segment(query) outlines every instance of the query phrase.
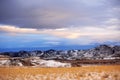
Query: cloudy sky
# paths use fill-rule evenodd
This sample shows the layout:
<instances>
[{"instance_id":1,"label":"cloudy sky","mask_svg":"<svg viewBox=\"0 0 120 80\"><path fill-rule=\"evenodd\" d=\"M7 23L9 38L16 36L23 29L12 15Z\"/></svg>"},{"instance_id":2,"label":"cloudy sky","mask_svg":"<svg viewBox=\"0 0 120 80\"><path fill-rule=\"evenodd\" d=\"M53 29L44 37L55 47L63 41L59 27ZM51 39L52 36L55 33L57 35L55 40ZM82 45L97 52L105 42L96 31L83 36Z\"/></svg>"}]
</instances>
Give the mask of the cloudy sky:
<instances>
[{"instance_id":1,"label":"cloudy sky","mask_svg":"<svg viewBox=\"0 0 120 80\"><path fill-rule=\"evenodd\" d=\"M49 47L68 47L68 48L73 46L73 48L79 46L84 46L100 44L110 44L114 45L116 44L120 45L120 0L0 0L0 48L17 48L40 47L44 48Z\"/></svg>"}]
</instances>

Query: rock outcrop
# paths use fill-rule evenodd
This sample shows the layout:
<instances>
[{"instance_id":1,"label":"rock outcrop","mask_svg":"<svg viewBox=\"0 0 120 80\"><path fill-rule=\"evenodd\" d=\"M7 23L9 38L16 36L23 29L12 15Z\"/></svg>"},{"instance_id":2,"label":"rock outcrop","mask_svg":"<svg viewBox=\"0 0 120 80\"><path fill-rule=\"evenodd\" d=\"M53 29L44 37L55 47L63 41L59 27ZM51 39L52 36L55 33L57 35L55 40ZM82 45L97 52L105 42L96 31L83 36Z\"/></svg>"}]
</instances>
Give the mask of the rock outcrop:
<instances>
[{"instance_id":1,"label":"rock outcrop","mask_svg":"<svg viewBox=\"0 0 120 80\"><path fill-rule=\"evenodd\" d=\"M11 52L6 52L0 53L2 55L6 55L12 57L20 57L24 58L35 57L40 57L42 59L51 60L55 59L53 60L57 59L62 60L76 60L81 59L79 60L84 59L95 59L93 60L102 59L120 59L120 46L111 46L105 45L101 45L92 49L84 50L61 50L59 51L51 49L52 50L42 51L38 50L34 51L27 51Z\"/></svg>"}]
</instances>

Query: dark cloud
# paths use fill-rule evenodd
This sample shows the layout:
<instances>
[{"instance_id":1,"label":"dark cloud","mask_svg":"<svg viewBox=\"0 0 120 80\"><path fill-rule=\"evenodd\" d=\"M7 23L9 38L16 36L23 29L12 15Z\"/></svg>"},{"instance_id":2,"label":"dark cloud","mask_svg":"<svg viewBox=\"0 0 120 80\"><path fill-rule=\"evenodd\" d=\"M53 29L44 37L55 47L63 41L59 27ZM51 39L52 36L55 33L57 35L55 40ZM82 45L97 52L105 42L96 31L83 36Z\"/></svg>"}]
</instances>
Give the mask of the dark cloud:
<instances>
[{"instance_id":1,"label":"dark cloud","mask_svg":"<svg viewBox=\"0 0 120 80\"><path fill-rule=\"evenodd\" d=\"M119 6L120 8L120 0L112 0L115 6Z\"/></svg>"},{"instance_id":2,"label":"dark cloud","mask_svg":"<svg viewBox=\"0 0 120 80\"><path fill-rule=\"evenodd\" d=\"M109 10L117 5L119 5L120 1L119 0L110 0L112 1L107 0L89 0L91 1L85 0L0 0L0 24L15 25L15 26L31 28L60 28L70 26L72 25L77 26L89 26L100 25L101 23L109 18L113 17L116 14L114 13L109 13L108 10ZM112 4L112 2L113 1L114 1L114 4ZM111 4L109 4L110 2Z\"/></svg>"}]
</instances>

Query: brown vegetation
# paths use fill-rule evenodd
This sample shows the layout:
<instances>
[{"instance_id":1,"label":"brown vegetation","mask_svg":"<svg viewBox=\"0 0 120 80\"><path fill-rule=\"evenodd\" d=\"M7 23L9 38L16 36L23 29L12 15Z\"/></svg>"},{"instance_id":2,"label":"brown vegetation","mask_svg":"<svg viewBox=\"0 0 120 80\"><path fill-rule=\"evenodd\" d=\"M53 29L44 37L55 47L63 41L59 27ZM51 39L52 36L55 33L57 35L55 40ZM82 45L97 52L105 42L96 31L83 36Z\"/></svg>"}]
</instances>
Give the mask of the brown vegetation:
<instances>
[{"instance_id":1,"label":"brown vegetation","mask_svg":"<svg viewBox=\"0 0 120 80\"><path fill-rule=\"evenodd\" d=\"M40 68L24 67L1 67L0 70L0 80L120 80L120 65L113 65L115 66L110 65L108 66L94 66L80 67L64 68Z\"/></svg>"},{"instance_id":2,"label":"brown vegetation","mask_svg":"<svg viewBox=\"0 0 120 80\"><path fill-rule=\"evenodd\" d=\"M71 63L72 67L81 67L83 65L120 65L120 60L115 59L113 60L56 60L58 61L67 63Z\"/></svg>"}]
</instances>

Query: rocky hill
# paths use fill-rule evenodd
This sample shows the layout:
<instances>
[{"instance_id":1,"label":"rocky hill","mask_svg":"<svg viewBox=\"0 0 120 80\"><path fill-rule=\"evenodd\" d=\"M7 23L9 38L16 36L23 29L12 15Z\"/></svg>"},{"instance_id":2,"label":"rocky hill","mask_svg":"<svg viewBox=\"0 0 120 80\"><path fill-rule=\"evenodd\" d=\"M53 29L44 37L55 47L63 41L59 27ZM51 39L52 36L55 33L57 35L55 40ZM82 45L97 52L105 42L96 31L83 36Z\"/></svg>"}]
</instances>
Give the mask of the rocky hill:
<instances>
[{"instance_id":1,"label":"rocky hill","mask_svg":"<svg viewBox=\"0 0 120 80\"><path fill-rule=\"evenodd\" d=\"M111 46L105 45L101 45L99 46L98 46L94 48L86 50L66 50L62 51L64 50L59 50L59 51L51 49L52 50L43 51L39 50L33 51L27 51L11 52L1 52L0 54L3 55L9 56L12 57L20 57L24 58L35 57L40 57L42 59L51 60L55 59L53 60L75 60L90 59L94 60L103 59L120 59L120 46Z\"/></svg>"},{"instance_id":2,"label":"rocky hill","mask_svg":"<svg viewBox=\"0 0 120 80\"><path fill-rule=\"evenodd\" d=\"M84 50L64 50L66 51L61 50L59 51L51 49L52 50L42 51L38 50L34 51L27 51L11 52L1 52L0 55L0 66L25 66L42 67L66 67L77 66L77 67L82 65L83 64L93 64L97 65L102 64L120 64L120 46L111 46L105 45L101 45L92 49Z\"/></svg>"}]
</instances>

